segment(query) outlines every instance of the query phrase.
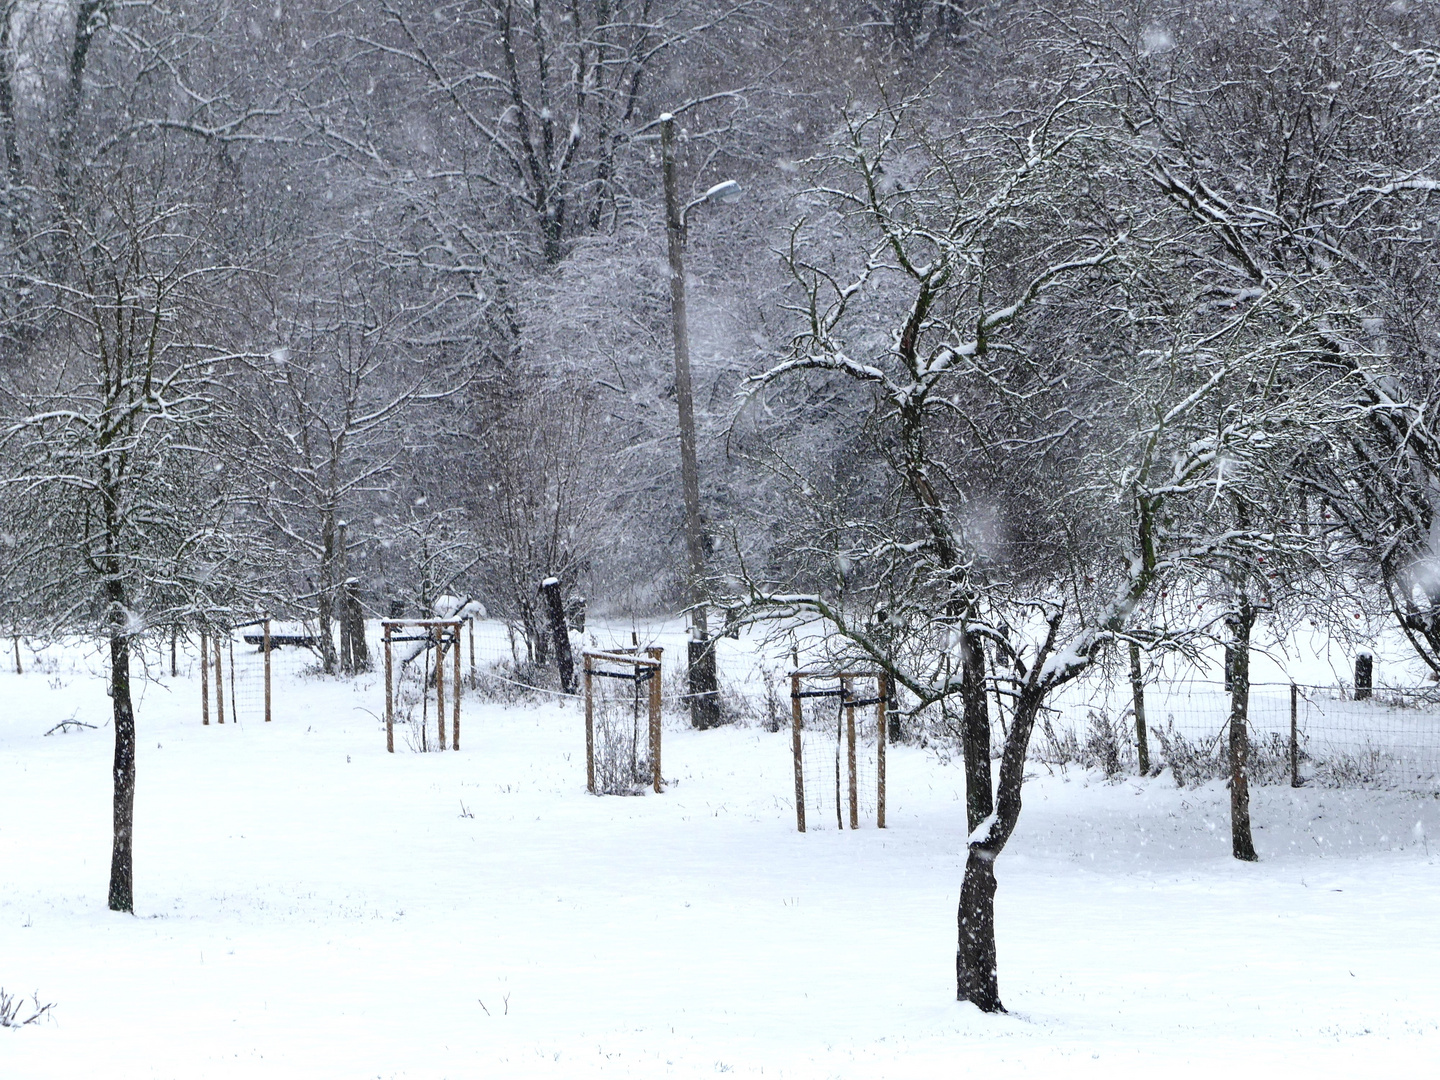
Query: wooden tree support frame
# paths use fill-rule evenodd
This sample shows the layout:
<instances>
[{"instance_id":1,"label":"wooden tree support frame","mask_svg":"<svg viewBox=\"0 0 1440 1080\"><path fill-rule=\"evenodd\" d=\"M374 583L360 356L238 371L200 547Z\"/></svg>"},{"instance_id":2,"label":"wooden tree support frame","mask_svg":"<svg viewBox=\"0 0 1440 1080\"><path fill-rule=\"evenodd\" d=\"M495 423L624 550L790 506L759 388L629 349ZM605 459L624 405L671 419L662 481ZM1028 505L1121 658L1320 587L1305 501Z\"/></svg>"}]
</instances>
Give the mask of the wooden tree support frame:
<instances>
[{"instance_id":1,"label":"wooden tree support frame","mask_svg":"<svg viewBox=\"0 0 1440 1080\"><path fill-rule=\"evenodd\" d=\"M269 723L272 718L272 647L271 618L265 617L230 627L207 628L202 626L199 632L200 642L201 707L202 725L209 725L211 713L211 654L213 650L213 670L215 715L217 724L224 724L226 713L224 695L225 680L224 669L224 655L228 647L230 674L230 714L233 722L239 722L236 694L236 679L233 631L251 627L261 627L260 634L247 636L247 642L256 642L263 657L263 682L264 722Z\"/></svg>"},{"instance_id":2,"label":"wooden tree support frame","mask_svg":"<svg viewBox=\"0 0 1440 1080\"><path fill-rule=\"evenodd\" d=\"M586 650L582 654L586 741L587 791L591 794L598 794L596 783L593 687L595 678L618 678L634 682L645 681L648 685L648 735L653 791L662 792L661 747L661 678L663 649L651 646L642 651L638 648L603 651Z\"/></svg>"},{"instance_id":3,"label":"wooden tree support frame","mask_svg":"<svg viewBox=\"0 0 1440 1080\"><path fill-rule=\"evenodd\" d=\"M806 832L805 789L803 765L803 720L802 701L808 698L838 698L844 714L842 743L846 754L849 829L859 829L859 795L855 712L857 708L872 707L876 708L876 823L878 828L886 828L886 776L887 712L892 702L892 690L887 673L868 671L831 671L799 669L789 675L792 706L792 744L797 822L797 831ZM875 687L871 697L856 697L855 686L856 681L871 681ZM842 815L844 809L837 799L837 816L841 828L846 827ZM806 684L830 682L836 686L806 689Z\"/></svg>"},{"instance_id":4,"label":"wooden tree support frame","mask_svg":"<svg viewBox=\"0 0 1440 1080\"><path fill-rule=\"evenodd\" d=\"M446 750L446 735L445 660L448 647L453 673L451 749L460 750L461 646L461 625L464 620L446 619L382 619L386 695L385 710L387 752L394 753L394 707L395 695L393 645L400 642L424 641L426 650L433 648L436 656L434 685L436 696L438 728L438 750ZM422 691L428 696L428 686Z\"/></svg>"}]
</instances>

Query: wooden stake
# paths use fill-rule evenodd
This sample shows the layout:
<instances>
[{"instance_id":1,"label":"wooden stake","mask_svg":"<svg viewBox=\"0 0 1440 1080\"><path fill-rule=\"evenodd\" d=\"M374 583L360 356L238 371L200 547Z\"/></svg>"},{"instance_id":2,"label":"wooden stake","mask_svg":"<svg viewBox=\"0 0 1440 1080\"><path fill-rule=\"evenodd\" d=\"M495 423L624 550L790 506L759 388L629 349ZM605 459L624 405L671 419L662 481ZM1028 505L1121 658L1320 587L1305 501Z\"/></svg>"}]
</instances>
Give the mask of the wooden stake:
<instances>
[{"instance_id":1,"label":"wooden stake","mask_svg":"<svg viewBox=\"0 0 1440 1080\"><path fill-rule=\"evenodd\" d=\"M200 664L202 699L202 724L208 726L210 722L209 709L209 675L208 636L203 626L200 631L200 647L201 659Z\"/></svg>"},{"instance_id":2,"label":"wooden stake","mask_svg":"<svg viewBox=\"0 0 1440 1080\"><path fill-rule=\"evenodd\" d=\"M591 795L596 794L594 750L593 685L591 656L587 653L584 657L584 670L583 674L585 703L585 722L587 779L587 790Z\"/></svg>"},{"instance_id":3,"label":"wooden stake","mask_svg":"<svg viewBox=\"0 0 1440 1080\"><path fill-rule=\"evenodd\" d=\"M223 725L225 721L224 698L224 689L222 655L223 651L218 633L214 640L214 668L216 708L217 723Z\"/></svg>"},{"instance_id":4,"label":"wooden stake","mask_svg":"<svg viewBox=\"0 0 1440 1080\"><path fill-rule=\"evenodd\" d=\"M853 704L852 681L847 678L842 680L845 704L848 775L849 816L851 830L858 829L858 779L857 770L855 714Z\"/></svg>"},{"instance_id":5,"label":"wooden stake","mask_svg":"<svg viewBox=\"0 0 1440 1080\"><path fill-rule=\"evenodd\" d=\"M392 628L387 622L383 628L384 640L383 644L386 687L385 713L387 752L394 754L393 721L394 710L393 693L392 633Z\"/></svg>"},{"instance_id":6,"label":"wooden stake","mask_svg":"<svg viewBox=\"0 0 1440 1080\"><path fill-rule=\"evenodd\" d=\"M1298 757L1298 686L1292 682L1290 688L1290 742L1289 749L1291 780L1291 786L1297 788L1302 786L1299 774Z\"/></svg>"},{"instance_id":7,"label":"wooden stake","mask_svg":"<svg viewBox=\"0 0 1440 1080\"><path fill-rule=\"evenodd\" d=\"M435 640L436 654L436 677L438 733L439 739L438 749L443 752L446 748L446 726L444 690L444 683L443 630L437 626L430 629Z\"/></svg>"},{"instance_id":8,"label":"wooden stake","mask_svg":"<svg viewBox=\"0 0 1440 1080\"><path fill-rule=\"evenodd\" d=\"M470 658L470 671L472 682L472 686L476 684L477 678L475 655L474 618L472 615L467 621L468 625L469 646Z\"/></svg>"},{"instance_id":9,"label":"wooden stake","mask_svg":"<svg viewBox=\"0 0 1440 1080\"><path fill-rule=\"evenodd\" d=\"M263 621L263 640L262 644L264 664L264 719L266 723L270 722L272 717L271 706L272 701L271 638L270 620L267 616Z\"/></svg>"},{"instance_id":10,"label":"wooden stake","mask_svg":"<svg viewBox=\"0 0 1440 1080\"><path fill-rule=\"evenodd\" d=\"M454 652L453 661L454 693L453 716L452 748L458 752L460 739L461 681L461 652L460 623L456 621L453 625ZM472 640L472 659L473 657L473 638Z\"/></svg>"},{"instance_id":11,"label":"wooden stake","mask_svg":"<svg viewBox=\"0 0 1440 1080\"><path fill-rule=\"evenodd\" d=\"M236 697L236 685L234 651L234 638L233 633L229 636L228 645L230 668L231 718L233 722L239 723L238 707Z\"/></svg>"},{"instance_id":12,"label":"wooden stake","mask_svg":"<svg viewBox=\"0 0 1440 1080\"><path fill-rule=\"evenodd\" d=\"M647 655L656 661L649 683L649 735L654 791L659 794L662 789L661 754L661 696L662 684L660 663L662 650L656 646L647 649Z\"/></svg>"},{"instance_id":13,"label":"wooden stake","mask_svg":"<svg viewBox=\"0 0 1440 1080\"><path fill-rule=\"evenodd\" d=\"M18 676L23 674L21 659L19 634L13 635L13 642L15 666L15 672ZM174 666L174 646L172 640L172 669ZM172 670L172 676L176 673Z\"/></svg>"},{"instance_id":14,"label":"wooden stake","mask_svg":"<svg viewBox=\"0 0 1440 1080\"><path fill-rule=\"evenodd\" d=\"M877 716L877 828L885 829L886 782L887 718L888 677L884 672L876 676Z\"/></svg>"},{"instance_id":15,"label":"wooden stake","mask_svg":"<svg viewBox=\"0 0 1440 1080\"><path fill-rule=\"evenodd\" d=\"M800 692L800 677L797 673L790 676L792 709L792 748L794 771L797 823L797 831L804 833L806 829L806 817L802 747L802 725L803 719Z\"/></svg>"}]
</instances>

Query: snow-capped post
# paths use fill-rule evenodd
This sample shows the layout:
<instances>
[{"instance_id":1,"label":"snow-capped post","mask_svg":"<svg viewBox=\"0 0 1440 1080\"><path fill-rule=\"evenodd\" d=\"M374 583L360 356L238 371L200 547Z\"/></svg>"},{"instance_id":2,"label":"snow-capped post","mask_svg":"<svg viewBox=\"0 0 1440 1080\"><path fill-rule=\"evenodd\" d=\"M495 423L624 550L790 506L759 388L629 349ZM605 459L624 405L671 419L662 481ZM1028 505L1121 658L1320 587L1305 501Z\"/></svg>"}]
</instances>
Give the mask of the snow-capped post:
<instances>
[{"instance_id":1,"label":"snow-capped post","mask_svg":"<svg viewBox=\"0 0 1440 1080\"><path fill-rule=\"evenodd\" d=\"M648 730L651 761L653 790L659 794L662 789L661 753L661 737L662 681L660 677L663 648L656 646L646 648L646 655L656 662L654 674L648 681Z\"/></svg>"},{"instance_id":2,"label":"snow-capped post","mask_svg":"<svg viewBox=\"0 0 1440 1080\"><path fill-rule=\"evenodd\" d=\"M573 662L563 604L560 593L560 580L552 576L547 578L541 583L540 590L545 597L547 615L551 630L556 661L564 694L576 693Z\"/></svg>"},{"instance_id":3,"label":"snow-capped post","mask_svg":"<svg viewBox=\"0 0 1440 1080\"><path fill-rule=\"evenodd\" d=\"M587 792L593 795L597 793L594 758L594 721L593 698L593 664L591 655L587 651L583 657L584 669L584 701L587 773Z\"/></svg>"},{"instance_id":4,"label":"snow-capped post","mask_svg":"<svg viewBox=\"0 0 1440 1080\"><path fill-rule=\"evenodd\" d=\"M1362 651L1357 655L1355 663L1355 676L1354 699L1358 701L1371 699L1373 686L1373 672L1374 662L1372 653Z\"/></svg>"},{"instance_id":5,"label":"snow-capped post","mask_svg":"<svg viewBox=\"0 0 1440 1080\"><path fill-rule=\"evenodd\" d=\"M215 699L217 723L223 725L225 721L224 694L223 651L220 633L217 628L214 639L213 659L214 663Z\"/></svg>"}]
</instances>

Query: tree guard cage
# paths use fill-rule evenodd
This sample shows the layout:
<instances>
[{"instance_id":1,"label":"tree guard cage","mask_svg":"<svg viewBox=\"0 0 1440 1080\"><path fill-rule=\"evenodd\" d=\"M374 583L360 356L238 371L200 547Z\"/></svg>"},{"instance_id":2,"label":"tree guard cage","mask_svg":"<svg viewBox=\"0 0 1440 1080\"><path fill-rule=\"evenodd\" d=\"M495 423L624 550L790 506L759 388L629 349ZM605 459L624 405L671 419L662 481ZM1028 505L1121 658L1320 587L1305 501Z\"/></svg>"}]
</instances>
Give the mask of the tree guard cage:
<instances>
[{"instance_id":1,"label":"tree guard cage","mask_svg":"<svg viewBox=\"0 0 1440 1080\"><path fill-rule=\"evenodd\" d=\"M278 640L271 632L271 618L264 617L230 626L212 624L200 627L201 725L210 725L212 713L212 683L214 688L213 713L217 724L225 724L227 715L233 723L252 720L272 721L272 652ZM242 646L237 655L235 636L242 636ZM255 652L246 651L243 645L255 645Z\"/></svg>"},{"instance_id":2,"label":"tree guard cage","mask_svg":"<svg viewBox=\"0 0 1440 1080\"><path fill-rule=\"evenodd\" d=\"M871 789L874 793L874 818L877 828L886 828L886 780L887 712L895 703L889 678L884 672L796 670L790 674L792 710L792 743L797 831L807 832L807 801L823 814L832 795L837 828L858 829ZM832 721L822 709L812 709L811 724L806 728L805 701L826 702L833 700L837 708ZM857 710L867 710L857 718Z\"/></svg>"},{"instance_id":3,"label":"tree guard cage","mask_svg":"<svg viewBox=\"0 0 1440 1080\"><path fill-rule=\"evenodd\" d=\"M635 791L634 786L645 778L638 753L641 712L646 713L648 742L648 780L656 794L662 791L661 752L661 647L640 648L603 651L586 650L582 653L586 732L587 791L592 794L616 794ZM627 703L629 707L629 724L624 723Z\"/></svg>"},{"instance_id":4,"label":"tree guard cage","mask_svg":"<svg viewBox=\"0 0 1440 1080\"><path fill-rule=\"evenodd\" d=\"M422 661L419 701L421 715L417 726L419 751L431 750L428 734L428 705L432 686L435 698L438 737L435 749L446 750L446 673L447 659L452 670L451 689L452 738L449 746L456 751L460 748L461 646L461 620L447 619L382 620L386 696L385 711L387 752L394 753L394 731L398 693L406 667L418 659ZM395 654L397 645L403 648L398 681L396 675Z\"/></svg>"}]
</instances>

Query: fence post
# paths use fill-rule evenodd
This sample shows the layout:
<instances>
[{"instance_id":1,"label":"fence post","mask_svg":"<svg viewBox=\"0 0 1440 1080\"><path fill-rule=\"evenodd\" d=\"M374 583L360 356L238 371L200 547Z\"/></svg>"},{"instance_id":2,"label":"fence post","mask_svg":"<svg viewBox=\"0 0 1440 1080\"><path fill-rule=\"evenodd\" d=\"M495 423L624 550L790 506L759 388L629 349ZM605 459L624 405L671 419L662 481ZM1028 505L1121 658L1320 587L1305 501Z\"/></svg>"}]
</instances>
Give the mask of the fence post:
<instances>
[{"instance_id":1,"label":"fence post","mask_svg":"<svg viewBox=\"0 0 1440 1080\"><path fill-rule=\"evenodd\" d=\"M847 677L842 679L845 707L849 810L850 829L859 829L858 810L858 783L856 733L852 686L852 680Z\"/></svg>"},{"instance_id":2,"label":"fence post","mask_svg":"<svg viewBox=\"0 0 1440 1080\"><path fill-rule=\"evenodd\" d=\"M438 747L440 751L446 750L446 723L444 693L444 663L443 650L444 640L443 629L439 626L432 626L429 631L434 638L436 653L435 673L437 697Z\"/></svg>"},{"instance_id":3,"label":"fence post","mask_svg":"<svg viewBox=\"0 0 1440 1080\"><path fill-rule=\"evenodd\" d=\"M548 620L550 624L556 661L564 693L575 694L574 670L567 625L560 593L560 581L554 577L547 577L539 587L546 600Z\"/></svg>"},{"instance_id":4,"label":"fence post","mask_svg":"<svg viewBox=\"0 0 1440 1080\"><path fill-rule=\"evenodd\" d=\"M270 723L272 716L271 706L272 700L271 633L271 620L266 616L263 621L263 638L262 643L264 666L264 719L266 723Z\"/></svg>"},{"instance_id":5,"label":"fence post","mask_svg":"<svg viewBox=\"0 0 1440 1080\"><path fill-rule=\"evenodd\" d=\"M792 749L794 768L797 822L797 831L804 833L806 829L806 815L803 771L802 730L803 717L800 693L800 675L796 672L790 676L792 709Z\"/></svg>"},{"instance_id":6,"label":"fence post","mask_svg":"<svg viewBox=\"0 0 1440 1080\"><path fill-rule=\"evenodd\" d=\"M383 640L386 689L385 716L387 743L387 752L394 754L393 726L393 674L392 651L392 625L387 621L383 626Z\"/></svg>"},{"instance_id":7,"label":"fence post","mask_svg":"<svg viewBox=\"0 0 1440 1080\"><path fill-rule=\"evenodd\" d=\"M594 726L592 684L592 657L587 651L583 656L584 701L587 775L587 791L592 795L596 794L594 751Z\"/></svg>"},{"instance_id":8,"label":"fence post","mask_svg":"<svg viewBox=\"0 0 1440 1080\"><path fill-rule=\"evenodd\" d=\"M1290 686L1290 735L1289 750L1291 781L1292 788L1303 786L1299 776L1298 733L1298 686L1292 682Z\"/></svg>"},{"instance_id":9,"label":"fence post","mask_svg":"<svg viewBox=\"0 0 1440 1080\"><path fill-rule=\"evenodd\" d=\"M209 691L209 660L208 637L206 629L202 626L199 631L200 641L200 664L202 699L202 724L208 726L210 722L209 709L210 696Z\"/></svg>"},{"instance_id":10,"label":"fence post","mask_svg":"<svg viewBox=\"0 0 1440 1080\"><path fill-rule=\"evenodd\" d=\"M1356 656L1355 669L1355 686L1354 699L1358 701L1370 699L1372 695L1373 681L1373 655L1367 652L1361 652Z\"/></svg>"},{"instance_id":11,"label":"fence post","mask_svg":"<svg viewBox=\"0 0 1440 1080\"><path fill-rule=\"evenodd\" d=\"M218 631L214 637L213 649L216 708L216 715L217 723L222 725L225 723L223 670L222 655L223 651Z\"/></svg>"},{"instance_id":12,"label":"fence post","mask_svg":"<svg viewBox=\"0 0 1440 1080\"><path fill-rule=\"evenodd\" d=\"M649 732L654 791L659 794L662 790L661 747L662 668L660 663L662 651L660 647L649 647L645 653L657 662L649 681Z\"/></svg>"},{"instance_id":13,"label":"fence post","mask_svg":"<svg viewBox=\"0 0 1440 1080\"><path fill-rule=\"evenodd\" d=\"M461 650L460 623L456 621L453 625L453 646L454 650L453 663L454 696L453 715L452 749L459 751L460 731L461 689Z\"/></svg>"},{"instance_id":14,"label":"fence post","mask_svg":"<svg viewBox=\"0 0 1440 1080\"><path fill-rule=\"evenodd\" d=\"M877 828L885 829L886 766L888 675L883 672L876 676L877 716Z\"/></svg>"}]
</instances>

